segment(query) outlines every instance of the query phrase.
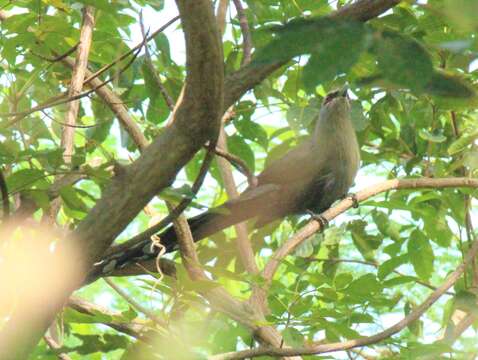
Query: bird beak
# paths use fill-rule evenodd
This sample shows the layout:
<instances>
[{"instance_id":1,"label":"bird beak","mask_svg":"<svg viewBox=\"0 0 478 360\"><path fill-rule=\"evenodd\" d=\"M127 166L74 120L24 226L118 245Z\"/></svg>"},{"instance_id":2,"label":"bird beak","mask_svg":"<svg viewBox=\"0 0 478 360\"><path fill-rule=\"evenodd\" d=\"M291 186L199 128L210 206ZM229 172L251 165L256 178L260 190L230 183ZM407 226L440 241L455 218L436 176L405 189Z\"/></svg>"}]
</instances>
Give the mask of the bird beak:
<instances>
[{"instance_id":1,"label":"bird beak","mask_svg":"<svg viewBox=\"0 0 478 360\"><path fill-rule=\"evenodd\" d=\"M349 90L348 84L345 84L341 90L340 89L339 94L340 96L348 98L348 92L347 94L348 88Z\"/></svg>"}]
</instances>

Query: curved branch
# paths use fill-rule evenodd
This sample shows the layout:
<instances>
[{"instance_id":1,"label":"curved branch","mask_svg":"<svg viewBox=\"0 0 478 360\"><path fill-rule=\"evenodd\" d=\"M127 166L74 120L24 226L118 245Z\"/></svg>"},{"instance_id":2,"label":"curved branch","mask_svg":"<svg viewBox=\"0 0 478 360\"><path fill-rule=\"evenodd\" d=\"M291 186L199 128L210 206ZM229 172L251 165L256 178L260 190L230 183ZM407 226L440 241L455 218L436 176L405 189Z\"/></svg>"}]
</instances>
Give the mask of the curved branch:
<instances>
[{"instance_id":1,"label":"curved branch","mask_svg":"<svg viewBox=\"0 0 478 360\"><path fill-rule=\"evenodd\" d=\"M478 252L478 242L476 238L473 244L465 258L462 264L458 266L456 270L449 275L444 283L439 287L421 304L417 307L407 316L392 326L383 331L371 336L346 341L327 344L317 344L312 346L292 349L268 348L260 348L213 356L208 359L213 360L223 360L242 359L256 357L265 355L276 356L285 356L304 355L319 354L323 353L341 351L377 343L399 332L418 319L449 289L455 284L476 256Z\"/></svg>"},{"instance_id":2,"label":"curved branch","mask_svg":"<svg viewBox=\"0 0 478 360\"><path fill-rule=\"evenodd\" d=\"M261 82L272 73L287 63L289 60L261 64L251 63L228 75L225 80L224 106L223 111L227 109L242 97L244 93L253 88ZM335 19L350 19L365 22L382 14L393 7L398 4L401 0L360 0L349 5L343 7L328 16Z\"/></svg>"},{"instance_id":3,"label":"curved branch","mask_svg":"<svg viewBox=\"0 0 478 360\"><path fill-rule=\"evenodd\" d=\"M459 187L478 188L478 179L462 178L422 178L418 179L397 179L385 181L369 187L359 192L355 195L357 201L363 201L373 196L390 190L409 189L455 188ZM321 229L321 225L317 220L312 220L300 230L300 231L282 245L273 255L264 269L263 275L269 285L282 259L293 252L297 247L312 235ZM321 214L324 218L330 221L350 208L354 206L354 200L348 198L343 200L336 205Z\"/></svg>"}]
</instances>

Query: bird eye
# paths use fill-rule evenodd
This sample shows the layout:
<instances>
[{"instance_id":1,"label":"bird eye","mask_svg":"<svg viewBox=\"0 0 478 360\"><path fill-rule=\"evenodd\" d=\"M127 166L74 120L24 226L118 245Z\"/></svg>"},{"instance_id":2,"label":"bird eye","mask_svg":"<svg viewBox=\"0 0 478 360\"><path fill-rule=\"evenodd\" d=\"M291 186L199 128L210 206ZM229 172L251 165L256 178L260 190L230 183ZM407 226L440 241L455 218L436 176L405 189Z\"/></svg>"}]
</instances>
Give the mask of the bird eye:
<instances>
[{"instance_id":1,"label":"bird eye","mask_svg":"<svg viewBox=\"0 0 478 360\"><path fill-rule=\"evenodd\" d=\"M324 104L326 104L332 100L333 99L337 97L339 93L339 91L334 91L334 92L327 94L324 100Z\"/></svg>"}]
</instances>

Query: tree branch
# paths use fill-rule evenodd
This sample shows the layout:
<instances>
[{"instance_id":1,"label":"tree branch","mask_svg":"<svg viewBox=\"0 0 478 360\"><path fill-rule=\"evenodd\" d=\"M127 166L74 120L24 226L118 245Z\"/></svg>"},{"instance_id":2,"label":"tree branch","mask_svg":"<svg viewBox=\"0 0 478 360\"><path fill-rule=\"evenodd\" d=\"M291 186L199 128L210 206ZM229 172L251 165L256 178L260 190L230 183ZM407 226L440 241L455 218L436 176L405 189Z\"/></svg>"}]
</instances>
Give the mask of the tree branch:
<instances>
[{"instance_id":1,"label":"tree branch","mask_svg":"<svg viewBox=\"0 0 478 360\"><path fill-rule=\"evenodd\" d=\"M239 253L239 257L246 271L251 274L258 274L259 270L255 261L254 254L249 239L246 222L235 224L235 228L237 236L237 248ZM226 192L231 200L236 198L239 196L233 176L231 167L228 161L223 158L218 158L217 160L222 179L223 179ZM227 153L227 135L222 126L218 141L218 148Z\"/></svg>"},{"instance_id":2,"label":"tree branch","mask_svg":"<svg viewBox=\"0 0 478 360\"><path fill-rule=\"evenodd\" d=\"M151 343L152 341L151 332L146 324L138 323L132 321L125 323L113 320L109 322L101 322L101 324L105 325L117 331L128 335L143 341ZM97 314L101 314L110 317L121 317L120 313L113 312L110 310L87 301L73 295L68 301L68 306L73 309L83 314L94 316Z\"/></svg>"},{"instance_id":3,"label":"tree branch","mask_svg":"<svg viewBox=\"0 0 478 360\"><path fill-rule=\"evenodd\" d=\"M160 318L154 313L145 307L130 296L122 289L111 280L108 278L104 278L104 281L118 294L124 299L134 308L142 313L159 326L165 328L167 328L168 325L166 321Z\"/></svg>"},{"instance_id":4,"label":"tree branch","mask_svg":"<svg viewBox=\"0 0 478 360\"><path fill-rule=\"evenodd\" d=\"M43 337L45 341L50 348L55 351L59 351L61 349L61 345L60 345L49 335L44 335L44 337ZM71 360L71 359L67 354L63 353L58 353L60 354L57 354L58 359L63 360Z\"/></svg>"},{"instance_id":5,"label":"tree branch","mask_svg":"<svg viewBox=\"0 0 478 360\"><path fill-rule=\"evenodd\" d=\"M443 284L439 287L421 304L417 307L407 316L392 326L383 331L371 336L346 341L327 344L318 344L306 347L290 349L270 348L260 348L229 353L213 356L208 359L213 360L233 360L243 359L267 355L272 356L311 355L345 350L377 343L399 332L418 319L449 289L456 283L469 265L475 258L478 252L478 241L475 240L473 244L466 256L462 264L458 266L456 270L449 275Z\"/></svg>"},{"instance_id":6,"label":"tree branch","mask_svg":"<svg viewBox=\"0 0 478 360\"><path fill-rule=\"evenodd\" d=\"M95 21L94 16L94 8L90 6L85 6L83 9L83 17L80 34L79 44L77 48L77 54L68 94L69 97L73 97L79 94L82 89L87 67L89 51L91 46L94 25ZM63 149L63 157L66 164L71 163L74 149L74 134L75 130L74 126L77 118L80 104L80 100L76 100L68 103L68 108L65 117L65 125L62 131L61 141L61 145Z\"/></svg>"},{"instance_id":7,"label":"tree branch","mask_svg":"<svg viewBox=\"0 0 478 360\"><path fill-rule=\"evenodd\" d=\"M243 65L250 63L251 59L252 47L252 38L250 32L249 24L242 5L241 0L233 0L234 5L236 9L239 20L241 30L243 38L243 57L241 63Z\"/></svg>"},{"instance_id":8,"label":"tree branch","mask_svg":"<svg viewBox=\"0 0 478 360\"><path fill-rule=\"evenodd\" d=\"M186 164L205 142L216 138L219 129L223 95L223 65L222 50L210 1L206 0L189 1L185 0L177 0L186 40L187 73L185 91L177 106L173 115L174 122L156 139L134 163L124 168L122 172L114 177L98 202L73 233L75 241L63 241L57 249L61 251L75 244L79 245L79 249L74 252L77 256L71 258L71 266L78 266L85 273L61 288L62 297L49 299L49 303L34 310L27 328L21 326L23 322L21 305L14 310L1 333L9 333L8 341L1 341L0 359L26 358L53 319L70 293L81 284L86 273L110 245L115 238L150 200L154 196L162 189L172 183L178 171ZM58 286L45 280L44 287Z\"/></svg>"},{"instance_id":9,"label":"tree branch","mask_svg":"<svg viewBox=\"0 0 478 360\"><path fill-rule=\"evenodd\" d=\"M418 179L397 179L385 181L369 187L361 191L356 194L356 200L360 202L378 194L391 190L410 189L453 188L461 187L478 188L478 179L462 178L420 178ZM312 220L291 238L287 241L274 253L263 271L263 275L269 285L282 259L293 252L297 247L312 235L321 229L321 225L317 220ZM354 200L347 198L321 214L324 218L330 221L347 210L354 206Z\"/></svg>"},{"instance_id":10,"label":"tree branch","mask_svg":"<svg viewBox=\"0 0 478 360\"><path fill-rule=\"evenodd\" d=\"M261 326L265 321L263 314L255 308L252 308L249 304L240 302L233 297L222 287L219 285L216 287L202 291L202 295L209 301L213 308L227 315L251 330L260 343L277 347L281 345L282 341L281 335L271 326ZM190 228L185 218L179 218L173 223L176 232L181 256L184 265L191 279L198 281L211 281L204 272L199 262Z\"/></svg>"},{"instance_id":11,"label":"tree branch","mask_svg":"<svg viewBox=\"0 0 478 360\"><path fill-rule=\"evenodd\" d=\"M249 90L253 88L275 71L287 63L291 59L284 61L261 64L251 63L240 68L240 69L226 77L225 82L224 107L223 112L237 101ZM398 4L401 0L360 0L343 7L328 16L335 19L350 19L364 22L376 17Z\"/></svg>"}]
</instances>

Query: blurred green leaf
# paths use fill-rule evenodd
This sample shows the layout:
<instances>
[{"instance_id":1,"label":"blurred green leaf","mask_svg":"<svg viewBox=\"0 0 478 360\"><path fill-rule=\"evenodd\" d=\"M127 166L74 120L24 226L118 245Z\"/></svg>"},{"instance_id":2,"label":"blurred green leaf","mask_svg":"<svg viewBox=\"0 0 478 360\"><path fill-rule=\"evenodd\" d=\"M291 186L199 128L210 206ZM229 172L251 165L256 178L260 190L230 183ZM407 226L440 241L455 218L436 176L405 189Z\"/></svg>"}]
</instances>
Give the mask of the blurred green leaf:
<instances>
[{"instance_id":1,"label":"blurred green leaf","mask_svg":"<svg viewBox=\"0 0 478 360\"><path fill-rule=\"evenodd\" d=\"M433 67L431 59L429 55L422 45L412 38L395 32L385 31L376 38L373 46L373 50L377 58L379 69L388 80L398 85L405 86L414 90L422 90L431 81L433 74Z\"/></svg>"},{"instance_id":2,"label":"blurred green leaf","mask_svg":"<svg viewBox=\"0 0 478 360\"><path fill-rule=\"evenodd\" d=\"M433 272L434 256L433 250L428 240L425 236L420 230L416 229L410 234L410 238L407 244L408 248L408 255L416 273L419 277L425 280L428 280Z\"/></svg>"}]
</instances>

